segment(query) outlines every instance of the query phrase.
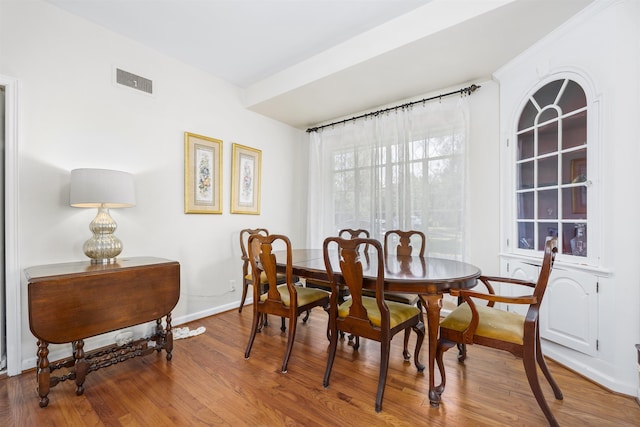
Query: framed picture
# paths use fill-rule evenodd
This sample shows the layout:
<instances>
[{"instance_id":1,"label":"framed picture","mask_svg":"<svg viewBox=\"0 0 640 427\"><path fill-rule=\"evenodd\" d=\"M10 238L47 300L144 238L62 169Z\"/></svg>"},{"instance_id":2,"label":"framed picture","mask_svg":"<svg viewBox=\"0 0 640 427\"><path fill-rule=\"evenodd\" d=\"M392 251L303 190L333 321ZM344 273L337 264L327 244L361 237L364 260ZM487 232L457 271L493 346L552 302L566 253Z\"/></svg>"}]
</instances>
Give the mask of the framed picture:
<instances>
[{"instance_id":1,"label":"framed picture","mask_svg":"<svg viewBox=\"0 0 640 427\"><path fill-rule=\"evenodd\" d=\"M587 187L583 185L572 188L572 212L575 214L586 214L587 204ZM570 164L571 182L574 183L583 183L587 181L587 167L586 158L581 158L579 159L573 159Z\"/></svg>"},{"instance_id":2,"label":"framed picture","mask_svg":"<svg viewBox=\"0 0 640 427\"><path fill-rule=\"evenodd\" d=\"M222 141L204 136L185 132L185 213L199 213L222 214L221 194L222 188Z\"/></svg>"},{"instance_id":3,"label":"framed picture","mask_svg":"<svg viewBox=\"0 0 640 427\"><path fill-rule=\"evenodd\" d=\"M232 144L232 181L231 204L231 213L242 214L260 214L260 208L261 163L261 151L238 144Z\"/></svg>"}]
</instances>

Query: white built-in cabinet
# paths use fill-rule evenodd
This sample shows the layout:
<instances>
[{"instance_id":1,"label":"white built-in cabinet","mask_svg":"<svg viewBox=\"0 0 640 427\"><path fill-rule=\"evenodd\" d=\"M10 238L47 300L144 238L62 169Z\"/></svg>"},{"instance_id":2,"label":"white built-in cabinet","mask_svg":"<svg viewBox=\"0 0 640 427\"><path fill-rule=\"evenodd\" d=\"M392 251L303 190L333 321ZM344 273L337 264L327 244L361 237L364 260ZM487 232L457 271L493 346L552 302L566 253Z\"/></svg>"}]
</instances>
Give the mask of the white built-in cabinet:
<instances>
[{"instance_id":1,"label":"white built-in cabinet","mask_svg":"<svg viewBox=\"0 0 640 427\"><path fill-rule=\"evenodd\" d=\"M587 272L562 265L556 264L550 277L544 302L541 308L540 322L542 338L559 344L565 347L595 357L598 347L598 296L599 276L591 272ZM540 259L522 259L503 256L501 263L501 275L536 282L540 269ZM502 290L502 294L509 295L522 295L531 293L530 288L511 287ZM503 305L503 309L526 315L527 306L517 305L507 306Z\"/></svg>"},{"instance_id":2,"label":"white built-in cabinet","mask_svg":"<svg viewBox=\"0 0 640 427\"><path fill-rule=\"evenodd\" d=\"M504 137L502 152L502 169L503 185L501 199L504 214L503 229L503 252L501 256L501 275L536 282L539 273L545 242L548 238L557 238L559 250L541 309L540 326L543 339L559 344L569 350L595 356L598 350L598 293L600 277L608 275L600 267L601 234L598 215L599 189L597 174L599 169L597 152L599 111L598 102L589 85L588 77L574 72L559 72L547 76L521 90L521 99L500 103L513 106L507 120L501 124ZM530 290L511 287L499 291L508 295L528 294ZM526 307L502 306L508 310L520 311L522 315Z\"/></svg>"},{"instance_id":3,"label":"white built-in cabinet","mask_svg":"<svg viewBox=\"0 0 640 427\"><path fill-rule=\"evenodd\" d=\"M543 353L549 357L611 390L640 397L636 344L640 343L640 252L637 215L640 205L637 181L640 146L637 142L637 129L640 118L640 25L640 3L636 0L598 0L494 73L500 92L500 274L536 280L542 258L541 247L547 237L558 237L559 251L541 309L540 321ZM523 290L511 290L514 296Z\"/></svg>"}]
</instances>

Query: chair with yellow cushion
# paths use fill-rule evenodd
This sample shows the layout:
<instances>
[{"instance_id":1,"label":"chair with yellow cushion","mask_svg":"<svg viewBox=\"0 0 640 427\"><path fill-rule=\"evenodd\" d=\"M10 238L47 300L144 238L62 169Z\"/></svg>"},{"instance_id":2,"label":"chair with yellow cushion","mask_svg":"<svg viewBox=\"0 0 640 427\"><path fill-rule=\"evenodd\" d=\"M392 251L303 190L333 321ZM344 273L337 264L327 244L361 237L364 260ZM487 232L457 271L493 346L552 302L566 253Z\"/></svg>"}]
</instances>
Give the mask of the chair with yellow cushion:
<instances>
[{"instance_id":1,"label":"chair with yellow cushion","mask_svg":"<svg viewBox=\"0 0 640 427\"><path fill-rule=\"evenodd\" d=\"M260 234L265 236L269 236L269 231L265 228L258 228L254 229L244 229L240 231L240 246L242 254L241 258L243 262L242 273L243 271L242 288L242 295L239 308L239 312L242 312L248 291L248 287L253 284L253 278L247 249L248 237L254 234ZM265 274L262 274L260 278L260 285L262 288L260 293L263 293L267 284L267 279ZM281 273L277 273L277 283L280 284L285 283L286 279L285 275Z\"/></svg>"},{"instance_id":2,"label":"chair with yellow cushion","mask_svg":"<svg viewBox=\"0 0 640 427\"><path fill-rule=\"evenodd\" d=\"M409 327L413 328L418 336L414 356L414 362L420 373L425 367L419 363L419 353L425 333L424 325L420 318L420 312L417 307L386 300L384 288L384 262L381 244L377 240L364 238L346 239L338 237L330 237L324 240L323 251L325 264L332 291L331 295L329 324L330 346L327 364L323 384L328 387L337 349L338 335L340 331L380 342L380 365L378 385L375 404L375 409L378 413L381 408L388 369L391 340L398 333ZM361 258L362 253L358 248L363 245L367 245L373 249L370 256L376 261L375 280L376 298L362 296L363 278L363 264ZM351 298L340 304L337 295L338 285L331 260L331 256L337 256L343 283L349 288Z\"/></svg>"},{"instance_id":3,"label":"chair with yellow cushion","mask_svg":"<svg viewBox=\"0 0 640 427\"><path fill-rule=\"evenodd\" d=\"M423 232L414 230L407 231L397 230L388 230L384 236L384 251L385 259L390 256L419 255L417 256L424 257L426 246L426 237ZM421 320L424 323L422 315L422 306L420 298L417 294L403 293L394 293L389 292L385 293L385 299L415 306L421 311ZM404 338L403 356L406 360L410 360L410 354L408 350L408 346L411 328L406 328ZM374 291L370 290L363 290L363 295L375 297ZM419 249L415 251L411 244L412 238L419 243ZM396 238L398 243L395 247L391 247L391 242Z\"/></svg>"},{"instance_id":4,"label":"chair with yellow cushion","mask_svg":"<svg viewBox=\"0 0 640 427\"><path fill-rule=\"evenodd\" d=\"M308 311L318 306L328 310L329 298L329 293L322 290L296 286L293 279L292 268L292 252L290 240L286 236L274 234L266 236L258 233L249 236L248 245L248 254L252 269L255 273L253 288L254 301L253 306L253 321L249 339L245 353L245 359L249 358L251 350L256 334L260 330L262 323L262 317L271 314L289 319L289 328L287 344L281 370L283 374L287 372L287 366L295 339L297 320L300 314ZM286 260L285 283L279 285L276 271L277 265L275 256L272 252L274 244L286 246ZM265 293L261 293L261 286L257 283L259 275L266 275L268 288Z\"/></svg>"},{"instance_id":5,"label":"chair with yellow cushion","mask_svg":"<svg viewBox=\"0 0 640 427\"><path fill-rule=\"evenodd\" d=\"M558 424L547 403L539 383L536 362L552 388L555 398L559 400L563 399L562 392L549 371L540 347L539 324L539 312L557 250L557 239L549 239L546 244L544 256L537 283L510 278L481 276L480 280L492 291L491 283L499 283L503 285L518 285L532 288L532 294L512 297L481 293L470 290L451 290L451 294L461 296L465 301L441 321L436 357L442 380L441 384L436 387L436 392L441 395L446 385L446 378L443 360L443 353L457 344L476 344L507 351L522 359L530 387L549 424L554 426ZM494 308L494 302L513 304L528 304L528 310L525 316L515 313ZM477 304L473 299L489 301L487 305ZM464 359L464 354L458 358L461 363Z\"/></svg>"}]
</instances>

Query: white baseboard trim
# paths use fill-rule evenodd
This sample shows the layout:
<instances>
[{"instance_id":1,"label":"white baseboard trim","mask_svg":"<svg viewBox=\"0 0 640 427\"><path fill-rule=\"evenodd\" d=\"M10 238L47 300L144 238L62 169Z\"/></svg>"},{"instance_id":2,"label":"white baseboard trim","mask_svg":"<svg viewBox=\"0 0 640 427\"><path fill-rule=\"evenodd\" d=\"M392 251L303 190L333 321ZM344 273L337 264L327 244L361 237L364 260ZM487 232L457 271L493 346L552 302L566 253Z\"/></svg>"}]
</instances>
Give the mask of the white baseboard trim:
<instances>
[{"instance_id":1,"label":"white baseboard trim","mask_svg":"<svg viewBox=\"0 0 640 427\"><path fill-rule=\"evenodd\" d=\"M543 352L545 356L592 381L611 391L633 397L635 393L640 393L640 390L636 390L636 386L631 383L621 383L620 381L603 371L593 367L578 357L573 357L578 353L553 343L543 340Z\"/></svg>"}]
</instances>

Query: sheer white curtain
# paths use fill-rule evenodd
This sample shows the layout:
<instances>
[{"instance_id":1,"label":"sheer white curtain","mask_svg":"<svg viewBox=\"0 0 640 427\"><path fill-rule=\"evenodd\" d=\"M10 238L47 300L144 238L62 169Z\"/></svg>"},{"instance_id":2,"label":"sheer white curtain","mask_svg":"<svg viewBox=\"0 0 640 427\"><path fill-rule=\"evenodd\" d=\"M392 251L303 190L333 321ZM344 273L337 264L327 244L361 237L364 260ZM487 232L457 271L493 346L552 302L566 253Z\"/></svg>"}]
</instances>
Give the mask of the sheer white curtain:
<instances>
[{"instance_id":1,"label":"sheer white curtain","mask_svg":"<svg viewBox=\"0 0 640 427\"><path fill-rule=\"evenodd\" d=\"M341 228L368 229L372 237L382 241L385 231L393 229L414 229L423 231L427 237L428 255L458 259L466 259L465 233L468 220L466 191L468 107L467 97L452 97L428 103L415 105L325 128L310 133L309 197L308 242L310 247L320 247L325 237L335 235Z\"/></svg>"}]
</instances>

